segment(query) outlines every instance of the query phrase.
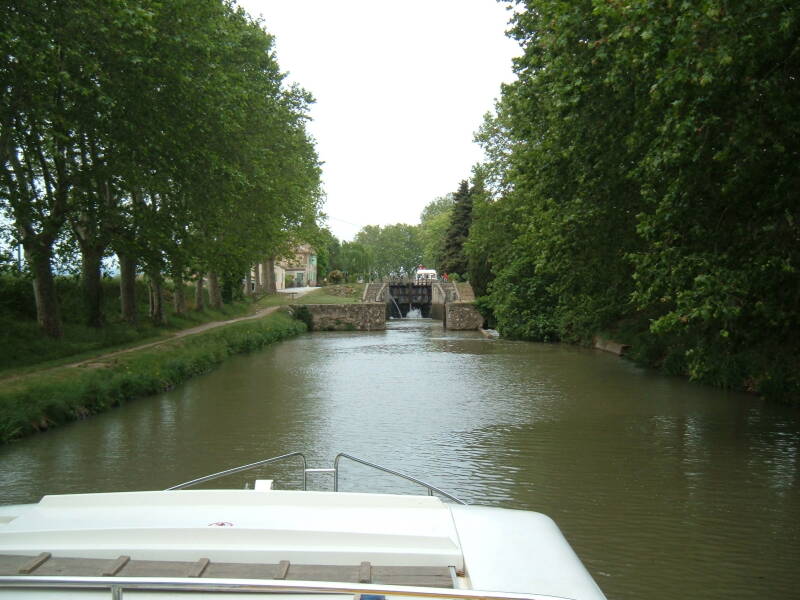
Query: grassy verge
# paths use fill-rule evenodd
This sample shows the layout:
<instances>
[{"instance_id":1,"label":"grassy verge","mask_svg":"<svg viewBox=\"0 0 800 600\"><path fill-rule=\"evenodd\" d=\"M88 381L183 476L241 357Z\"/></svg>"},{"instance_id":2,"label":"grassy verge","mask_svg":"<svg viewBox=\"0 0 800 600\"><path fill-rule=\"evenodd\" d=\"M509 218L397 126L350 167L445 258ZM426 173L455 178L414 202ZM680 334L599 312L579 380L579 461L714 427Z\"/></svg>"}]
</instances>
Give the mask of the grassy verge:
<instances>
[{"instance_id":1,"label":"grassy verge","mask_svg":"<svg viewBox=\"0 0 800 600\"><path fill-rule=\"evenodd\" d=\"M354 303L361 302L365 285L363 284L353 284L351 285L344 285L328 286L320 288L301 297L296 299L296 303L303 304L333 304Z\"/></svg>"},{"instance_id":2,"label":"grassy verge","mask_svg":"<svg viewBox=\"0 0 800 600\"><path fill-rule=\"evenodd\" d=\"M207 323L223 320L228 320L253 313L255 309L250 302L241 302L231 305L226 305L220 310L193 311L182 316L171 315L168 325L159 328L145 321L135 326L120 322L110 324L99 330L76 324L64 324L65 335L61 340L54 340L43 336L36 322L24 322L5 328L0 336L0 345L7 349L0 352L0 378L8 378L84 360L100 355L166 338L179 331Z\"/></svg>"},{"instance_id":3,"label":"grassy verge","mask_svg":"<svg viewBox=\"0 0 800 600\"><path fill-rule=\"evenodd\" d=\"M200 311L191 308L183 314L177 314L172 310L171 295L167 298L166 307L167 326L159 327L153 326L147 317L147 289L142 281L137 281L137 291L139 323L134 326L119 319L118 280L103 280L104 312L109 322L102 328L86 327L79 283L71 278L59 278L57 282L65 335L61 339L53 340L43 335L37 322L31 284L27 279L0 275L0 378L11 377L39 369L82 360L106 352L145 343L166 337L178 331L209 322L232 319L254 313L255 307L251 300L240 300L226 304L221 310L208 309ZM185 292L188 298L193 298L191 286L187 286Z\"/></svg>"},{"instance_id":4,"label":"grassy verge","mask_svg":"<svg viewBox=\"0 0 800 600\"><path fill-rule=\"evenodd\" d=\"M209 371L230 356L254 351L274 342L304 332L305 325L280 312L265 318L238 323L179 339L165 342L155 347L116 356L87 367L63 367L17 379L5 385L0 394L0 444L59 424L97 413L132 399L164 391L196 375Z\"/></svg>"},{"instance_id":5,"label":"grassy verge","mask_svg":"<svg viewBox=\"0 0 800 600\"><path fill-rule=\"evenodd\" d=\"M262 297L256 302L256 306L260 308L283 305L296 304L332 304L353 303L360 302L363 295L365 284L349 284L345 285L334 285L322 287L298 297L293 298L290 294L285 292Z\"/></svg>"}]
</instances>

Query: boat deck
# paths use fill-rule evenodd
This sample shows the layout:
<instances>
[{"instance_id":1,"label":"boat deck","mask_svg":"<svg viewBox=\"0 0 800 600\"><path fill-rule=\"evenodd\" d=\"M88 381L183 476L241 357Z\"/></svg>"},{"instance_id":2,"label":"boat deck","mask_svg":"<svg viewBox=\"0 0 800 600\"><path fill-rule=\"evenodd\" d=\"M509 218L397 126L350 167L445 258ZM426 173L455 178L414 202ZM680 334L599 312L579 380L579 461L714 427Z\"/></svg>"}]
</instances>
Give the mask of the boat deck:
<instances>
[{"instance_id":1,"label":"boat deck","mask_svg":"<svg viewBox=\"0 0 800 600\"><path fill-rule=\"evenodd\" d=\"M213 562L206 558L195 561L132 560L128 555L112 559L57 557L46 551L36 556L9 554L0 554L0 576L34 575L39 576L106 577L160 577L321 581L332 581L352 583L452 588L454 573L444 567L404 566L376 566L365 560L358 565L327 565L295 564L286 560L273 564L263 564L224 562Z\"/></svg>"}]
</instances>

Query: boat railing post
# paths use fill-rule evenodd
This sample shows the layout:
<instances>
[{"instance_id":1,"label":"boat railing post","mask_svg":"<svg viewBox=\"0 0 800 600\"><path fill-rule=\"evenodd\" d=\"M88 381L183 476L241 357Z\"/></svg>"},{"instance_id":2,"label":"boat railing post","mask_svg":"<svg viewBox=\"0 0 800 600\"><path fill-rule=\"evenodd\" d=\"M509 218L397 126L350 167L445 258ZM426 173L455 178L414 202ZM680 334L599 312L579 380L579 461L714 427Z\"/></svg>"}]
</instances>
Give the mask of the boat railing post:
<instances>
[{"instance_id":1,"label":"boat railing post","mask_svg":"<svg viewBox=\"0 0 800 600\"><path fill-rule=\"evenodd\" d=\"M435 492L459 504L465 504L467 503L439 488L417 478L411 476L356 457L345 453L340 453L335 457L334 464L334 491L338 491L338 464L341 457L346 458L353 461L402 478L427 488L429 496L433 496Z\"/></svg>"},{"instance_id":2,"label":"boat railing post","mask_svg":"<svg viewBox=\"0 0 800 600\"><path fill-rule=\"evenodd\" d=\"M299 456L302 460L303 464L303 488L305 491L307 484L307 479L305 473L307 469L307 462L303 453L299 452L290 453L270 458L215 473L201 477L170 487L165 491L170 491L182 489L204 482L213 480L228 475L248 470L285 459Z\"/></svg>"}]
</instances>

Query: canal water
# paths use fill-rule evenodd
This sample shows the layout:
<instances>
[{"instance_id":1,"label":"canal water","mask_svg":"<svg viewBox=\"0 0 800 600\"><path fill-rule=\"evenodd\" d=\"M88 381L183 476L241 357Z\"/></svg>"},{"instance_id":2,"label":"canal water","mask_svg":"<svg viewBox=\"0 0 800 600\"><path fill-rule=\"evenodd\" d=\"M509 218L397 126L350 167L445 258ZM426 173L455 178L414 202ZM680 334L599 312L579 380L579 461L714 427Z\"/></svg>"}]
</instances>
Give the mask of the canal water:
<instances>
[{"instance_id":1,"label":"canal water","mask_svg":"<svg viewBox=\"0 0 800 600\"><path fill-rule=\"evenodd\" d=\"M552 516L609 598L667 600L678 598L743 599L798 597L800 553L800 415L796 410L762 403L748 396L722 392L643 370L613 355L573 347L486 339L477 332L446 332L436 320L392 320L387 331L364 333L313 333L228 362L216 371L159 396L136 401L111 412L0 448L0 481L3 503L31 502L48 493L158 489L225 468L292 451L305 451L311 467L329 467L337 452L346 452L425 479L470 503L536 510ZM414 492L419 488L354 463L344 464L340 488L347 491ZM287 463L263 473L282 487L300 486L299 464ZM309 480L310 488L331 489L331 478L320 473ZM225 485L244 486L245 475L231 476Z\"/></svg>"}]
</instances>

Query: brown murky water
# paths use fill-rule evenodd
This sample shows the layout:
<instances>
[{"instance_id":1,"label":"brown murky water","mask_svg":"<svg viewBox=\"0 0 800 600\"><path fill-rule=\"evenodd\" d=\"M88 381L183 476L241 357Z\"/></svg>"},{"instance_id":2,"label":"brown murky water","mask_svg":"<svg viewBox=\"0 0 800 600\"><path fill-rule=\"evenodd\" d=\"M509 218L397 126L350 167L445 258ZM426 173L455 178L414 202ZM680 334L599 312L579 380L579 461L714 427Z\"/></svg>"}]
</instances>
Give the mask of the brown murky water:
<instances>
[{"instance_id":1,"label":"brown murky water","mask_svg":"<svg viewBox=\"0 0 800 600\"><path fill-rule=\"evenodd\" d=\"M161 489L193 477L291 451L305 451L310 466L327 467L341 450L425 479L469 502L541 511L554 518L609 598L668 600L679 598L732 599L788 598L800 595L800 482L799 473L800 412L645 371L609 354L564 346L489 340L474 332L446 332L433 320L394 320L386 332L311 334L229 362L217 371L157 397L141 400L101 416L0 448L0 481L3 503L33 502L45 493ZM411 484L343 462L341 490L417 491ZM266 472L280 488L299 486L299 465L287 463ZM320 474L309 480L310 488L329 489L331 478ZM243 474L224 482L238 487L244 484Z\"/></svg>"}]
</instances>

